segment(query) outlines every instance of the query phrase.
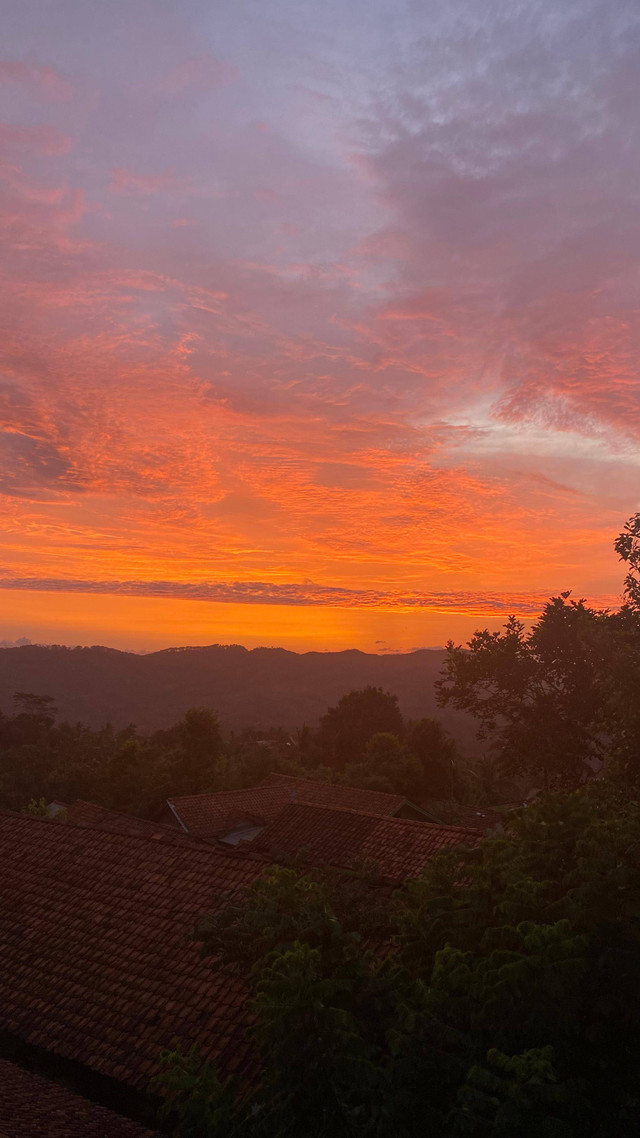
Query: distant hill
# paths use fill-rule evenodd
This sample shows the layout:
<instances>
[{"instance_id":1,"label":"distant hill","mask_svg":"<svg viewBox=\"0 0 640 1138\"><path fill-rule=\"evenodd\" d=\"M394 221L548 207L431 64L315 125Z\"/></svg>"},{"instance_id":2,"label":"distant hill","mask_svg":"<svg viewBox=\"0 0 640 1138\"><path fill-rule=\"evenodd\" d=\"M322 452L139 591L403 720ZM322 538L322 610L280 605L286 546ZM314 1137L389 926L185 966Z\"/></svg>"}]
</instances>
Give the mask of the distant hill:
<instances>
[{"instance_id":1,"label":"distant hill","mask_svg":"<svg viewBox=\"0 0 640 1138\"><path fill-rule=\"evenodd\" d=\"M292 729L306 723L315 727L320 716L350 690L371 684L397 694L404 717L437 716L468 753L476 748L473 723L464 715L439 710L435 704L433 684L440 671L445 650L422 650L410 653L381 656L355 651L298 654L281 648L246 649L240 646L219 646L178 648L142 655L102 647L74 648L27 645L0 649L0 709L9 713L16 690L54 697L62 718L99 728L108 722L119 728L133 722L143 733L172 725L191 706L205 705L215 710L227 729L283 727Z\"/></svg>"}]
</instances>

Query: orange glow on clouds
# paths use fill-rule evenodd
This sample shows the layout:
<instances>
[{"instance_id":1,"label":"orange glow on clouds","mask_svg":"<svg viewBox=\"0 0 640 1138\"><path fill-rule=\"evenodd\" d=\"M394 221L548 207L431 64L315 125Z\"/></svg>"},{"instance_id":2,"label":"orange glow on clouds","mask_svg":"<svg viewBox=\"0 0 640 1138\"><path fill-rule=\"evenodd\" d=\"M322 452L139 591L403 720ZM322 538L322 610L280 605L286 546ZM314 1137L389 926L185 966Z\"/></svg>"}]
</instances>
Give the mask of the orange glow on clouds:
<instances>
[{"instance_id":1,"label":"orange glow on clouds","mask_svg":"<svg viewBox=\"0 0 640 1138\"><path fill-rule=\"evenodd\" d=\"M621 578L612 539L639 503L640 230L635 197L640 149L640 115L624 81L640 19L636 6L620 4L621 34L603 35L597 84L579 26L617 24L598 0L570 0L563 14L545 0L527 25L495 6L464 0L457 24L392 9L402 31L393 43L383 32L392 7L387 0L367 3L367 35L360 35L363 0L310 12L284 0L277 43L262 6L250 3L253 21L241 20L232 1L222 0L214 29L195 0L158 18L151 0L121 10L117 30L98 0L77 7L66 21L25 0L8 36L0 76L6 121L0 124L0 637L146 647L217 641L327 648L405 649L467 636L479 622L496 627L512 609L530 620L548 594L566 589L614 604ZM481 79L467 50L478 12L488 35Z\"/></svg>"}]
</instances>

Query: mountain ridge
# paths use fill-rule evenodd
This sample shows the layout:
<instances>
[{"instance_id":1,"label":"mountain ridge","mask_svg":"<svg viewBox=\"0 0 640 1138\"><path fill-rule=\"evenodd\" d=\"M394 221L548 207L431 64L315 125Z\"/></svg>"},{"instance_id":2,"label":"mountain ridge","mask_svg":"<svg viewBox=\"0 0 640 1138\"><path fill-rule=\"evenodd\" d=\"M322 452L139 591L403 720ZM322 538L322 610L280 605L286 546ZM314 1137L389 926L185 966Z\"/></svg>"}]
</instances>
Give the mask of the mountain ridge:
<instances>
[{"instance_id":1,"label":"mountain ridge","mask_svg":"<svg viewBox=\"0 0 640 1138\"><path fill-rule=\"evenodd\" d=\"M475 749L474 728L467 716L437 708L433 687L445 657L444 649L419 649L413 652L378 655L351 648L338 652L295 652L284 648L213 644L206 646L178 646L143 654L103 646L79 647L31 645L0 649L0 710L10 711L16 690L54 697L61 719L84 722L96 729L109 722L118 729L134 722L143 733L170 726L191 706L208 706L217 712L224 727L228 729L315 726L320 716L350 690L370 685L379 686L397 695L404 717L414 719L429 715L438 717L466 750Z\"/></svg>"}]
</instances>

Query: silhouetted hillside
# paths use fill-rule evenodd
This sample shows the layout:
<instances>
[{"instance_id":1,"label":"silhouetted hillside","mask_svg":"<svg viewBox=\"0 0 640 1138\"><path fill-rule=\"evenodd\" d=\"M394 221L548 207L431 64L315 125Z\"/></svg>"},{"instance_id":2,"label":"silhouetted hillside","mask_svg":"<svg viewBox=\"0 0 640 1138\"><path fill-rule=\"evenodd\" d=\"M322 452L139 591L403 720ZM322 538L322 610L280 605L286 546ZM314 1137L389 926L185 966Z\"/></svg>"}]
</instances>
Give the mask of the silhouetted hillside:
<instances>
[{"instance_id":1,"label":"silhouetted hillside","mask_svg":"<svg viewBox=\"0 0 640 1138\"><path fill-rule=\"evenodd\" d=\"M436 706L432 687L444 659L444 650L423 650L407 654L380 656L356 651L299 654L278 648L246 649L240 646L218 646L170 649L142 656L103 647L77 648L28 646L0 649L0 708L9 712L15 691L26 691L54 697L62 718L85 722L96 729L108 722L119 728L133 722L144 732L172 725L192 706L205 705L217 711L225 728L316 725L319 716L349 690L371 684L397 694L404 717L438 716L468 751L474 745L474 729L470 720L457 712L441 712Z\"/></svg>"}]
</instances>

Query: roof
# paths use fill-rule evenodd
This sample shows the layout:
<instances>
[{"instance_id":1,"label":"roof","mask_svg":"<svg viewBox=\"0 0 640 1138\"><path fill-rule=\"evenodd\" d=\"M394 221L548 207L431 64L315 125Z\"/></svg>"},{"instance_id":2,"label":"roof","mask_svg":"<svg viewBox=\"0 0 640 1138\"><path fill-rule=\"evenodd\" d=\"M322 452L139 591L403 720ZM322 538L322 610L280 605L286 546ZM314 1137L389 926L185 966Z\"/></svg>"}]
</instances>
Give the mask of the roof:
<instances>
[{"instance_id":1,"label":"roof","mask_svg":"<svg viewBox=\"0 0 640 1138\"><path fill-rule=\"evenodd\" d=\"M204 837L212 837L225 831L244 819L250 819L267 823L275 819L282 809L291 798L291 791L285 786L261 786L251 788L167 799L169 805L178 819L189 833Z\"/></svg>"},{"instance_id":2,"label":"roof","mask_svg":"<svg viewBox=\"0 0 640 1138\"><path fill-rule=\"evenodd\" d=\"M245 819L269 824L274 821L287 804L293 800L354 809L384 815L395 815L403 806L411 805L403 796L333 784L276 773L272 773L256 787L167 799L168 804L180 822L190 834L210 838L224 833Z\"/></svg>"},{"instance_id":3,"label":"roof","mask_svg":"<svg viewBox=\"0 0 640 1138\"><path fill-rule=\"evenodd\" d=\"M346 786L339 784L321 782L272 772L261 784L262 787L287 787L295 792L296 800L322 805L339 807L385 815L393 815L409 802L404 796Z\"/></svg>"},{"instance_id":4,"label":"roof","mask_svg":"<svg viewBox=\"0 0 640 1138\"><path fill-rule=\"evenodd\" d=\"M505 826L507 819L504 814L493 808L477 806L466 806L455 804L451 809L451 821L456 825L469 826L486 832L499 825Z\"/></svg>"},{"instance_id":5,"label":"roof","mask_svg":"<svg viewBox=\"0 0 640 1138\"><path fill-rule=\"evenodd\" d=\"M171 825L167 825L123 813L113 811L96 804L81 800L77 800L67 807L66 821L78 825L95 827L125 834L136 835L158 840L185 842L198 840L194 837L189 837L181 830Z\"/></svg>"},{"instance_id":6,"label":"roof","mask_svg":"<svg viewBox=\"0 0 640 1138\"><path fill-rule=\"evenodd\" d=\"M278 818L265 829L252 845L252 850L275 856L284 854L292 857L301 852L305 861L314 864L329 864L347 866L357 861L369 860L376 862L383 876L399 881L419 875L433 856L441 850L463 844L476 846L484 835L477 829L440 825L338 808L295 802L286 806Z\"/></svg>"},{"instance_id":7,"label":"roof","mask_svg":"<svg viewBox=\"0 0 640 1138\"><path fill-rule=\"evenodd\" d=\"M72 1092L62 1085L25 1070L6 1060L0 1058L0 1134L5 1138L153 1138L150 1131Z\"/></svg>"},{"instance_id":8,"label":"roof","mask_svg":"<svg viewBox=\"0 0 640 1138\"><path fill-rule=\"evenodd\" d=\"M185 1047L198 1043L204 1056L215 1058L226 1071L243 1070L250 1054L244 1033L250 1018L246 1006L246 990L240 978L223 973L213 962L202 959L189 934L200 916L226 904L227 899L258 876L265 862L253 854L241 855L201 843L157 840L0 811L0 863L3 867L0 894L0 1029L143 1091L159 1069L160 1050L179 1042Z\"/></svg>"}]
</instances>

